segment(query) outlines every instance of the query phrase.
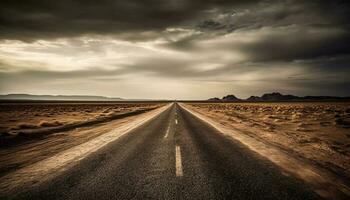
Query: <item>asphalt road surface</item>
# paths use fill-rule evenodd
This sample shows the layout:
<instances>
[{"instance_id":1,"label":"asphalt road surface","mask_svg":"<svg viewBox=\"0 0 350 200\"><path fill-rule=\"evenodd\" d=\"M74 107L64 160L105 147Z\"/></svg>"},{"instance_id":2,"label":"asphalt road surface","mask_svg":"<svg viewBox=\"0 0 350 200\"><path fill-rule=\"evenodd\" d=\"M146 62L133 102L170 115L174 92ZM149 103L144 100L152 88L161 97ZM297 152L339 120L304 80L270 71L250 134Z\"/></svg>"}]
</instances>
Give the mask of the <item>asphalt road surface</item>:
<instances>
[{"instance_id":1,"label":"asphalt road surface","mask_svg":"<svg viewBox=\"0 0 350 200\"><path fill-rule=\"evenodd\" d=\"M293 178L285 175L274 165L238 142L233 141L225 137L209 125L194 116L175 103L167 110L148 122L104 147L81 161L77 166L64 172L47 183L32 188L28 191L21 191L8 198L21 199L147 199L293 199L320 199L308 186Z\"/></svg>"}]
</instances>

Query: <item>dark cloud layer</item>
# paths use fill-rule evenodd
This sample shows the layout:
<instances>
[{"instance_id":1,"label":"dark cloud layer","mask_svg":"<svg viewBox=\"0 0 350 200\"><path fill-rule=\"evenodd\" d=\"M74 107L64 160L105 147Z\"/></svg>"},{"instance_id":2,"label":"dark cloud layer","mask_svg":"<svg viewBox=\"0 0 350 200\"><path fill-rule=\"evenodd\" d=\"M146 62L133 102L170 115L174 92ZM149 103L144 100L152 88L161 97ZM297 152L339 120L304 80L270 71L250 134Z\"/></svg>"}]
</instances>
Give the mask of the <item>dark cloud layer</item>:
<instances>
[{"instance_id":1,"label":"dark cloud layer","mask_svg":"<svg viewBox=\"0 0 350 200\"><path fill-rule=\"evenodd\" d=\"M71 36L83 34L100 34L121 33L127 31L139 31L160 30L170 26L174 26L187 23L187 21L201 16L205 10L219 7L247 5L254 1L240 1L210 0L206 1L194 0L132 0L125 1L119 0L100 0L98 1L90 0L4 0L0 2L0 36L4 38L18 38L25 39L47 37L58 37Z\"/></svg>"},{"instance_id":2,"label":"dark cloud layer","mask_svg":"<svg viewBox=\"0 0 350 200\"><path fill-rule=\"evenodd\" d=\"M345 30L335 30L323 28L302 27L295 30L285 31L277 33L273 33L264 36L254 43L250 44L242 45L242 50L253 56L254 61L290 61L304 59L312 59L327 56L325 57L330 57L342 55L346 55L350 53L350 49L348 44L350 44L350 34Z\"/></svg>"},{"instance_id":3,"label":"dark cloud layer","mask_svg":"<svg viewBox=\"0 0 350 200\"><path fill-rule=\"evenodd\" d=\"M246 1L224 0L132 0L126 1L114 0L3 0L0 3L0 41L17 40L27 44L34 44L37 40L52 41L63 38L68 40L59 44L54 43L25 47L22 43L9 51L6 45L0 50L0 74L3 89L7 83L22 78L26 80L83 79L117 79L122 76L150 76L160 78L193 80L200 82L216 82L255 87L257 83L262 87L261 80L270 88L272 83L283 86L282 91L291 91L298 90L302 93L316 91L320 94L350 95L350 91L346 87L350 82L350 0L315 0L311 1L295 0L250 0ZM57 71L42 66L35 68L34 65L47 62L47 60L31 61L27 53L25 58L16 57L19 48L21 53L26 52L43 54L43 51L51 56L60 55L62 59L69 56L72 61L75 55L84 61L84 52L88 53L92 61L78 69ZM104 59L99 63L95 60L109 54L121 57ZM97 40L87 41L89 37ZM99 39L105 37L110 39Z\"/></svg>"},{"instance_id":4,"label":"dark cloud layer","mask_svg":"<svg viewBox=\"0 0 350 200\"><path fill-rule=\"evenodd\" d=\"M290 0L247 0L243 1L227 0L208 0L204 1L196 0L132 0L128 1L110 0L63 0L59 1L53 0L1 0L0 5L0 38L23 39L39 39L47 37L64 37L85 34L103 34L151 31L161 31L168 27L193 25L204 31L224 29L229 32L244 28L250 28L254 29L266 26L284 26L289 25L322 26L326 28L338 27L349 30L350 8L350 2L345 0L316 0L312 1Z\"/></svg>"}]
</instances>

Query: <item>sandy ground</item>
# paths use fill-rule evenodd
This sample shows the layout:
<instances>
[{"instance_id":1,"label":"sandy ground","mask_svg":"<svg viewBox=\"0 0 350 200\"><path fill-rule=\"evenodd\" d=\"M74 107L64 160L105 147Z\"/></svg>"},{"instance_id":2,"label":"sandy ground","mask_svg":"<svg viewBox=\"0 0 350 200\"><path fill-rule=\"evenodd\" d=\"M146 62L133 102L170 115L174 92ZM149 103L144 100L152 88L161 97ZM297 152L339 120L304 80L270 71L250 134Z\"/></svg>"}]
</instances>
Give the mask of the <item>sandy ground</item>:
<instances>
[{"instance_id":1,"label":"sandy ground","mask_svg":"<svg viewBox=\"0 0 350 200\"><path fill-rule=\"evenodd\" d=\"M288 176L292 175L302 180L311 186L315 192L328 199L347 199L350 195L350 185L348 176L349 172L347 167L350 161L347 149L341 151L330 147L326 148L323 146L331 145L336 141L343 143L349 141L346 123L348 119L348 113L349 103L276 103L260 103L248 104L246 103L218 104L191 103L193 104L181 104L181 106L196 116L210 124L228 137L239 141L254 151L281 167L282 173ZM298 124L292 130L290 126L285 126L288 116L298 113L308 113L296 124L303 123L310 123L315 116L311 114L325 109L326 113L332 111L336 113L333 119L328 115L323 115L316 120L320 125L327 119L333 122L333 128L339 132L331 132L326 135L320 134L323 129L322 125L318 126L314 124L312 132L311 129L300 131ZM284 123L279 120L270 120L269 116L272 115L276 118L277 113L285 113L280 115L279 118L285 117ZM256 124L261 124L276 125L275 129L271 129L266 125L257 126ZM311 142L305 142L306 139L318 137L318 139ZM250 110L255 110L256 114L252 114ZM265 111L265 116L259 113ZM339 119L343 120L342 123L338 123Z\"/></svg>"},{"instance_id":2,"label":"sandy ground","mask_svg":"<svg viewBox=\"0 0 350 200\"><path fill-rule=\"evenodd\" d=\"M59 133L51 134L46 137L36 141L33 141L23 144L0 149L0 193L4 194L20 187L28 187L46 180L57 175L72 166L91 153L96 151L111 142L117 139L131 130L141 125L165 110L169 108L170 104L163 106L159 106L155 109L137 115L129 116L124 118L111 121L110 122Z\"/></svg>"},{"instance_id":3,"label":"sandy ground","mask_svg":"<svg viewBox=\"0 0 350 200\"><path fill-rule=\"evenodd\" d=\"M48 103L44 104L32 103L23 104L19 103L13 104L0 104L0 137L9 137L22 134L33 133L49 129L55 129L55 128L71 126L75 124L81 124L98 120L112 118L123 113L127 113L139 110L154 108L160 106L160 104L150 103L116 103L112 104L106 103L99 104L57 103Z\"/></svg>"},{"instance_id":4,"label":"sandy ground","mask_svg":"<svg viewBox=\"0 0 350 200\"><path fill-rule=\"evenodd\" d=\"M240 131L241 133L265 142L286 152L298 158L306 160L335 174L346 181L350 181L350 103L310 103L195 103L187 104L188 107L222 124Z\"/></svg>"},{"instance_id":5,"label":"sandy ground","mask_svg":"<svg viewBox=\"0 0 350 200\"><path fill-rule=\"evenodd\" d=\"M50 156L58 152L80 144L92 139L112 130L112 129L127 123L143 115L135 111L145 111L146 113L164 106L166 104L154 103L141 103L119 104L63 104L52 103L48 104L6 104L0 106L0 124L4 127L3 130L10 132L0 137L0 176L24 166L41 160ZM37 135L43 130L63 127L77 123L77 127L64 131L49 131L38 135L41 137L26 137L27 134ZM60 123L54 126L46 127L39 126L38 123L51 123L59 120ZM81 126L84 122L99 122ZM32 127L18 127L22 124L26 124ZM31 130L25 135L20 133ZM101 118L106 120L102 122ZM49 117L47 113L51 113Z\"/></svg>"}]
</instances>

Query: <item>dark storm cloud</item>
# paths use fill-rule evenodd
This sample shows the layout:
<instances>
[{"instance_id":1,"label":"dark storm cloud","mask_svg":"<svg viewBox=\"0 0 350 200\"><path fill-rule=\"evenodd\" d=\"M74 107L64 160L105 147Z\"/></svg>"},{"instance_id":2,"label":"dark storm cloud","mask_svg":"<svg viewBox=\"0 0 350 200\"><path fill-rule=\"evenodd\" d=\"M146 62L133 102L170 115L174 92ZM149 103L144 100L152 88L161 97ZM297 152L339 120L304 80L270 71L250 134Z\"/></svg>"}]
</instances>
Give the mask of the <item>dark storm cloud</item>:
<instances>
[{"instance_id":1,"label":"dark storm cloud","mask_svg":"<svg viewBox=\"0 0 350 200\"><path fill-rule=\"evenodd\" d=\"M189 0L163 0L123 1L103 0L99 1L81 0L76 1L66 0L57 1L51 0L2 0L0 4L0 39L14 39L33 40L54 37L68 37L89 34L118 34L121 39L132 41L144 40L152 40L162 36L161 32L168 27L183 26L201 30L202 34L186 37L176 41L170 41L166 46L186 51L196 50L195 46L196 42L204 41L209 38L235 31L246 30L254 31L266 27L291 27L284 30L279 29L277 33L272 32L262 36L252 43L235 44L232 48L238 47L251 56L252 61L259 61L263 62L277 60L311 59L315 57L348 54L350 49L347 45L350 41L349 31L350 9L350 1L338 0L320 0L310 1L288 0L273 1L269 0L234 1L230 0L209 1Z\"/></svg>"},{"instance_id":2,"label":"dark storm cloud","mask_svg":"<svg viewBox=\"0 0 350 200\"><path fill-rule=\"evenodd\" d=\"M349 27L350 9L350 2L342 0L315 0L311 1L291 0L262 0L244 8L227 7L224 9L219 9L211 13L211 18L206 19L198 24L199 28L212 29L216 29L225 27L228 32L243 28L247 28L254 29L266 26L283 26L296 24L301 25L311 25L334 26Z\"/></svg>"},{"instance_id":3,"label":"dark storm cloud","mask_svg":"<svg viewBox=\"0 0 350 200\"><path fill-rule=\"evenodd\" d=\"M277 60L286 59L300 59L309 58L332 54L346 54L350 52L348 46L350 35L350 1L329 1L325 0L313 1L299 1L260 1L256 4L243 9L230 8L225 10L218 10L210 15L211 18L206 19L198 23L196 27L200 30L207 34L206 37L192 38L185 38L168 45L171 47L179 48L185 50L196 44L196 40L205 40L209 37L214 37L232 32L245 30L246 32L259 30L267 27L271 29L275 29L253 42L248 44L242 44L243 50L248 53L256 55L258 59Z\"/></svg>"},{"instance_id":4,"label":"dark storm cloud","mask_svg":"<svg viewBox=\"0 0 350 200\"><path fill-rule=\"evenodd\" d=\"M118 33L128 31L136 31L159 30L163 29L169 26L175 26L202 15L204 10L218 7L231 6L239 6L248 4L255 1L227 1L221 0L217 1L211 0L207 1L193 0L188 1L186 0L131 0L127 1L103 0L96 1L90 0L22 0L2 0L0 3L0 36L3 38L17 38L24 39L28 38L55 37L61 37L78 35L83 34L101 34Z\"/></svg>"},{"instance_id":5,"label":"dark storm cloud","mask_svg":"<svg viewBox=\"0 0 350 200\"><path fill-rule=\"evenodd\" d=\"M275 33L271 33L263 36L253 43L245 44L241 44L241 50L251 56L252 61L266 62L267 61L290 61L302 59L313 59L326 56L327 57L331 56L346 55L350 53L350 48L348 44L350 44L350 34L345 30L335 30L323 28L303 27L296 27L291 29Z\"/></svg>"}]
</instances>

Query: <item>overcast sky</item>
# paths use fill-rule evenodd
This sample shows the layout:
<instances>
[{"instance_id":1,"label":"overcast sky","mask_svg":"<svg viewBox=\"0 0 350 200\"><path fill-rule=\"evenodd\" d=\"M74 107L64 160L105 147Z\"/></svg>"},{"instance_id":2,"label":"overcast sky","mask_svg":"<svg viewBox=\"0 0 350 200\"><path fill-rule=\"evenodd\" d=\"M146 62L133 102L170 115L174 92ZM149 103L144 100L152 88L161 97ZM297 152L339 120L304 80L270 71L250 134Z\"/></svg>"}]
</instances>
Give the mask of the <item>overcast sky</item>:
<instances>
[{"instance_id":1,"label":"overcast sky","mask_svg":"<svg viewBox=\"0 0 350 200\"><path fill-rule=\"evenodd\" d=\"M275 1L271 0L261 1L247 0L243 1L225 0L97 0L0 0L0 93L61 94L98 95L128 98L183 99L205 99L216 96L221 97L227 94L233 94L242 98L274 91L298 95L331 95L350 96L350 6L349 1L325 0L304 1L300 0Z\"/></svg>"}]
</instances>

